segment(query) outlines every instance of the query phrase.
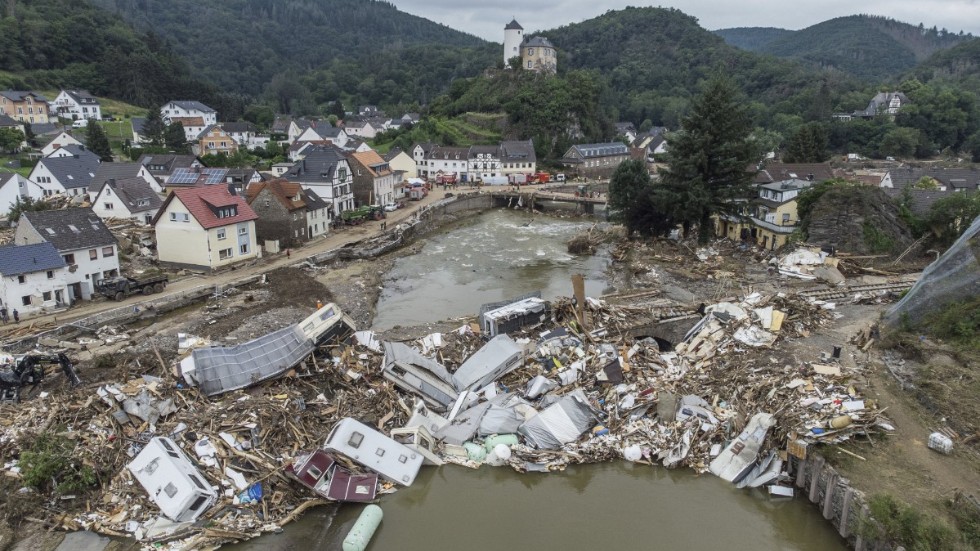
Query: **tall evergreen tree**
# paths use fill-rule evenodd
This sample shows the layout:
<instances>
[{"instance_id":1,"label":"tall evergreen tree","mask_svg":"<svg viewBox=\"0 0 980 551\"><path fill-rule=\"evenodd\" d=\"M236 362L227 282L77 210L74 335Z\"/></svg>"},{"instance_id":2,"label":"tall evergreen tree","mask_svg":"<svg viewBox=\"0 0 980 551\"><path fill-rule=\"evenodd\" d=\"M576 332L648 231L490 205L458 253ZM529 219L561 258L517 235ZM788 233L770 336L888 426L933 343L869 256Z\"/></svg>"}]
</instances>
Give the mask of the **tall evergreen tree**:
<instances>
[{"instance_id":1,"label":"tall evergreen tree","mask_svg":"<svg viewBox=\"0 0 980 551\"><path fill-rule=\"evenodd\" d=\"M653 185L644 161L631 159L621 163L611 176L609 187L609 209L614 214L613 219L623 224L626 229L628 238L632 237L635 232L645 235L657 233L649 226L649 222L657 217L650 215L655 211L651 201L653 190Z\"/></svg>"},{"instance_id":2,"label":"tall evergreen tree","mask_svg":"<svg viewBox=\"0 0 980 551\"><path fill-rule=\"evenodd\" d=\"M800 127L791 138L787 146L787 150L784 156L784 161L791 163L818 163L826 161L829 157L827 151L828 133L824 125L817 123L810 123Z\"/></svg>"},{"instance_id":3,"label":"tall evergreen tree","mask_svg":"<svg viewBox=\"0 0 980 551\"><path fill-rule=\"evenodd\" d=\"M90 121L86 128L86 145L88 149L99 156L102 162L112 162L113 158L110 143L102 127L95 121Z\"/></svg>"},{"instance_id":4,"label":"tall evergreen tree","mask_svg":"<svg viewBox=\"0 0 980 551\"><path fill-rule=\"evenodd\" d=\"M734 200L747 194L753 173L749 168L759 157L756 144L750 137L752 126L745 106L735 85L724 77L714 77L699 96L692 102L690 113L682 122L682 130L670 137L667 158L669 168L662 173L662 189L657 190L655 203L683 226L686 234L694 224L699 227L699 243L707 243L713 233L712 215L736 211L737 206Z\"/></svg>"},{"instance_id":5,"label":"tall evergreen tree","mask_svg":"<svg viewBox=\"0 0 980 551\"><path fill-rule=\"evenodd\" d=\"M187 148L187 143L186 134L182 123L178 121L167 125L164 134L164 145L175 152L180 153L186 152Z\"/></svg>"},{"instance_id":6,"label":"tall evergreen tree","mask_svg":"<svg viewBox=\"0 0 980 551\"><path fill-rule=\"evenodd\" d=\"M149 109L146 119L143 125L143 136L149 140L150 145L157 146L162 146L164 143L164 135L166 130L166 126L161 115L161 108L157 105L152 105Z\"/></svg>"}]
</instances>

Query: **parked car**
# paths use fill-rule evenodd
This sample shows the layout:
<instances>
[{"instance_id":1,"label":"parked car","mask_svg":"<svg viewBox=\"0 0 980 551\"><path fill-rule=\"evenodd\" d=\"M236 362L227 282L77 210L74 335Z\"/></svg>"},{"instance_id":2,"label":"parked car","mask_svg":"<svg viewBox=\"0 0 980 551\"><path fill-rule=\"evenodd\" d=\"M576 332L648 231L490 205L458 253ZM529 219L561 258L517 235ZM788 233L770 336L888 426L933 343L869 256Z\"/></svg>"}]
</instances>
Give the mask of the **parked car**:
<instances>
[{"instance_id":1,"label":"parked car","mask_svg":"<svg viewBox=\"0 0 980 551\"><path fill-rule=\"evenodd\" d=\"M86 119L78 119L80 120L75 120L72 124L72 128L78 129L87 127L89 121Z\"/></svg>"},{"instance_id":2,"label":"parked car","mask_svg":"<svg viewBox=\"0 0 980 551\"><path fill-rule=\"evenodd\" d=\"M399 208L397 204L393 203L384 206L384 210L387 212L392 212L398 209Z\"/></svg>"}]
</instances>

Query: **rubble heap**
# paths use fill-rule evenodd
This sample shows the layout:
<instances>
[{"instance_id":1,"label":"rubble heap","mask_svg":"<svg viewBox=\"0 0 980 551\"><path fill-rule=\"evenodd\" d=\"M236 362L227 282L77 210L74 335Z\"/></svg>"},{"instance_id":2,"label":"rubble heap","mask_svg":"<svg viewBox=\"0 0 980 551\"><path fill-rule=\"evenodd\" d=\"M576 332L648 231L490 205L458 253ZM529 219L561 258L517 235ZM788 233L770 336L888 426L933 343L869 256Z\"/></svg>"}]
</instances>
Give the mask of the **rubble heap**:
<instances>
[{"instance_id":1,"label":"rubble heap","mask_svg":"<svg viewBox=\"0 0 980 551\"><path fill-rule=\"evenodd\" d=\"M102 485L83 496L36 496L50 525L157 542L179 541L181 546L201 546L248 538L279 529L310 506L327 503L285 475L290 464L323 445L334 425L352 417L385 433L419 425L434 436L433 459L470 466L508 465L519 471L554 472L572 464L624 459L642 463L734 474L735 483L753 467L756 484L778 482L781 475L771 452L788 447L799 456L809 446L892 429L875 403L862 399L847 370L831 356L798 360L779 355L779 342L803 337L832 318L831 305L799 296L755 294L706 306L681 343L669 351L653 337L637 341L627 334L637 309L588 298L581 311L567 298L553 304L549 320L530 330L499 336L487 343L474 326L466 325L451 333L429 335L408 344L445 383L443 387L458 393L449 407L429 409L436 402L391 381L384 347L371 332L359 332L355 344L318 350L280 378L210 398L185 384L171 365L161 377L144 376L125 382L40 397L24 404L0 404L0 447L8 477L22 476L17 458L41 432L54 431L76 443L74 460L94 469ZM167 436L189 457L217 495L217 502L192 523L167 520L127 466L156 437ZM468 360L490 346L499 339L517 344L520 360L495 371L466 365ZM745 445L759 452L732 467L730 448ZM395 490L391 483L382 481L379 494ZM347 469L365 470L340 456ZM766 430L742 431L757 424Z\"/></svg>"}]
</instances>

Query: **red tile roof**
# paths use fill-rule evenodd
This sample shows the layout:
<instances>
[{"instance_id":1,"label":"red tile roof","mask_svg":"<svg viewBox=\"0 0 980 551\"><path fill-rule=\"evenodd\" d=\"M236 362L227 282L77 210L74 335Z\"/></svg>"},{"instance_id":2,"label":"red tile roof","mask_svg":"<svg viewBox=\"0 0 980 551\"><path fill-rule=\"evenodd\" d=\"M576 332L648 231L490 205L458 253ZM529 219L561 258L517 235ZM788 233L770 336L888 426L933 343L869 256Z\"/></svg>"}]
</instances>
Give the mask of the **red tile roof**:
<instances>
[{"instance_id":1,"label":"red tile roof","mask_svg":"<svg viewBox=\"0 0 980 551\"><path fill-rule=\"evenodd\" d=\"M167 209L171 201L176 197L188 210L204 229L210 229L258 219L258 216L243 198L232 195L224 185L213 185L211 186L179 189L172 192L161 207L157 216L153 221L154 225ZM211 210L232 206L237 207L237 215L228 217L220 218Z\"/></svg>"}]
</instances>

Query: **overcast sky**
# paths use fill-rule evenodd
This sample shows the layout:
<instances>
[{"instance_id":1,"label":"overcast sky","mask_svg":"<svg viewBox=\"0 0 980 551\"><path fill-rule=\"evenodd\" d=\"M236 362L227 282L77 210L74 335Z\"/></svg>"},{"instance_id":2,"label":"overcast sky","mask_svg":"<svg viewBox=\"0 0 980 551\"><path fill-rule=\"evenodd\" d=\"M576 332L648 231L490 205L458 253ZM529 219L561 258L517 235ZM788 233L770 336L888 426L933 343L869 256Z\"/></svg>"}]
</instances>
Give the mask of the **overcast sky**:
<instances>
[{"instance_id":1,"label":"overcast sky","mask_svg":"<svg viewBox=\"0 0 980 551\"><path fill-rule=\"evenodd\" d=\"M692 0L646 4L642 2L614 0L599 2L592 0L485 0L481 2L469 2L458 0L390 0L401 10L498 43L503 42L503 28L515 16L526 32L545 30L594 18L608 10L617 10L629 6L650 5L676 8L698 19L702 27L711 30L733 27L776 27L795 30L837 17L862 13L885 16L914 25L922 23L928 28L935 27L957 33L961 30L980 37L980 0L868 0L860 4L850 0L820 0L805 2L790 0L749 0L741 3L728 0Z\"/></svg>"}]
</instances>

